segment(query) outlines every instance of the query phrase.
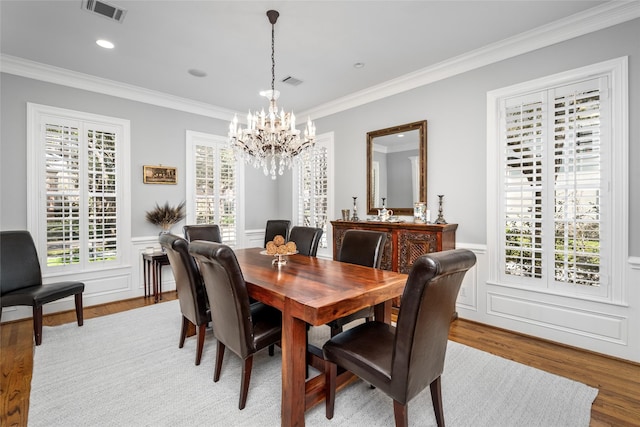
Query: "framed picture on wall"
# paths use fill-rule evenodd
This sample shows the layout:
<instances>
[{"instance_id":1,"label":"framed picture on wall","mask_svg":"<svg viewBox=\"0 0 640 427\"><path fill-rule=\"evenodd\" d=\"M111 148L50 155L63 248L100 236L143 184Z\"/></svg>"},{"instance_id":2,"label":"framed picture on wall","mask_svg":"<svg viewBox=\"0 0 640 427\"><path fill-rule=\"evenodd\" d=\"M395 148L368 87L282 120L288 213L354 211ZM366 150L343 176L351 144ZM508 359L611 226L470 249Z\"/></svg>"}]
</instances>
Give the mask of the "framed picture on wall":
<instances>
[{"instance_id":1,"label":"framed picture on wall","mask_svg":"<svg viewBox=\"0 0 640 427\"><path fill-rule=\"evenodd\" d=\"M145 165L143 168L143 182L146 184L177 184L177 167L169 167L160 165L158 166Z\"/></svg>"}]
</instances>

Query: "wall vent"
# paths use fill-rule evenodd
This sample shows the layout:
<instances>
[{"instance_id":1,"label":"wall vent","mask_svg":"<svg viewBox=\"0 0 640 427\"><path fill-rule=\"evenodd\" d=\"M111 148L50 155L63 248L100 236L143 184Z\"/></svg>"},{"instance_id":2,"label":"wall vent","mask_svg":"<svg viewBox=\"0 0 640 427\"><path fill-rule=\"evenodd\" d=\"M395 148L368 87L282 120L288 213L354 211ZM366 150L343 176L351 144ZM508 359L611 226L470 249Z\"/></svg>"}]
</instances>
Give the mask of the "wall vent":
<instances>
[{"instance_id":1,"label":"wall vent","mask_svg":"<svg viewBox=\"0 0 640 427\"><path fill-rule=\"evenodd\" d=\"M283 83L285 83L295 86L297 86L304 82L303 81L298 79L291 76L289 76L280 81Z\"/></svg>"},{"instance_id":2,"label":"wall vent","mask_svg":"<svg viewBox=\"0 0 640 427\"><path fill-rule=\"evenodd\" d=\"M91 12L111 20L114 20L121 23L126 15L126 10L121 8L99 0L82 0L82 8L87 11Z\"/></svg>"}]
</instances>

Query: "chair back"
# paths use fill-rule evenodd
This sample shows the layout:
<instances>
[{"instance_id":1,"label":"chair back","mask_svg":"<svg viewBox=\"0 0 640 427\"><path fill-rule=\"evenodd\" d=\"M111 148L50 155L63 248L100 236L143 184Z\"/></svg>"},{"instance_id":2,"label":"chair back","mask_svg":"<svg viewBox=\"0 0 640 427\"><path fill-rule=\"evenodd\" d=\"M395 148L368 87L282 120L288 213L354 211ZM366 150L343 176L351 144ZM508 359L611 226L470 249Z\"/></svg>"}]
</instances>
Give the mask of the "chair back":
<instances>
[{"instance_id":1,"label":"chair back","mask_svg":"<svg viewBox=\"0 0 640 427\"><path fill-rule=\"evenodd\" d=\"M197 240L201 240L221 243L222 239L220 229L217 224L200 224L196 225L187 225L183 226L183 230L186 240L190 242Z\"/></svg>"},{"instance_id":2,"label":"chair back","mask_svg":"<svg viewBox=\"0 0 640 427\"><path fill-rule=\"evenodd\" d=\"M316 256L320 240L322 236L323 232L322 228L295 226L291 230L288 240L296 243L297 250L301 254L314 257Z\"/></svg>"},{"instance_id":3,"label":"chair back","mask_svg":"<svg viewBox=\"0 0 640 427\"><path fill-rule=\"evenodd\" d=\"M350 229L344 233L341 247L337 259L339 261L371 267L380 268L384 246L386 241L386 233L366 230L356 230Z\"/></svg>"},{"instance_id":4,"label":"chair back","mask_svg":"<svg viewBox=\"0 0 640 427\"><path fill-rule=\"evenodd\" d=\"M244 358L256 351L253 339L253 325L249 298L244 278L234 252L226 245L213 242L197 241L190 244L189 252L198 261L209 299L214 334L217 339L239 356Z\"/></svg>"},{"instance_id":5,"label":"chair back","mask_svg":"<svg viewBox=\"0 0 640 427\"><path fill-rule=\"evenodd\" d=\"M162 234L159 239L161 246L165 249L175 280L180 307L182 315L197 326L208 323L207 306L208 302L206 293L201 276L194 259L188 252L189 243L184 239L178 236L171 234Z\"/></svg>"},{"instance_id":6,"label":"chair back","mask_svg":"<svg viewBox=\"0 0 640 427\"><path fill-rule=\"evenodd\" d=\"M4 231L0 232L0 293L3 294L16 290L32 286L42 286L41 270L35 245L30 233L27 231L18 230L20 231Z\"/></svg>"},{"instance_id":7,"label":"chair back","mask_svg":"<svg viewBox=\"0 0 640 427\"><path fill-rule=\"evenodd\" d=\"M476 262L475 253L465 249L458 249L422 255L415 261L409 274L401 302L397 323L391 376L393 395L406 403L442 374L443 370L449 331L457 297L465 274Z\"/></svg>"},{"instance_id":8,"label":"chair back","mask_svg":"<svg viewBox=\"0 0 640 427\"><path fill-rule=\"evenodd\" d=\"M289 228L292 222L288 220L268 220L265 228L264 247L266 247L267 242L272 241L276 235L282 235L286 241L290 240L289 239Z\"/></svg>"}]
</instances>

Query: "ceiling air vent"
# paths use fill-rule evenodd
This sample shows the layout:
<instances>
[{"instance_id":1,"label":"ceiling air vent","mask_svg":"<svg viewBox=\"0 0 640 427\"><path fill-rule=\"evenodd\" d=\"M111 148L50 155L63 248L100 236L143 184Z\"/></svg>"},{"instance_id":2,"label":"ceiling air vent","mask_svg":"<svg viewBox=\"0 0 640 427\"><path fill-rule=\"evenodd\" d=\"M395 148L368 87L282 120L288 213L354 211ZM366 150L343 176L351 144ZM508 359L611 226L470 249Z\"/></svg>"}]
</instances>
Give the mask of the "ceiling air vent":
<instances>
[{"instance_id":1,"label":"ceiling air vent","mask_svg":"<svg viewBox=\"0 0 640 427\"><path fill-rule=\"evenodd\" d=\"M289 76L280 81L283 83L285 83L295 86L297 86L304 82L303 81L298 79L291 76Z\"/></svg>"},{"instance_id":2,"label":"ceiling air vent","mask_svg":"<svg viewBox=\"0 0 640 427\"><path fill-rule=\"evenodd\" d=\"M82 0L82 8L87 11L94 13L111 20L114 20L121 23L125 16L126 10L99 0Z\"/></svg>"}]
</instances>

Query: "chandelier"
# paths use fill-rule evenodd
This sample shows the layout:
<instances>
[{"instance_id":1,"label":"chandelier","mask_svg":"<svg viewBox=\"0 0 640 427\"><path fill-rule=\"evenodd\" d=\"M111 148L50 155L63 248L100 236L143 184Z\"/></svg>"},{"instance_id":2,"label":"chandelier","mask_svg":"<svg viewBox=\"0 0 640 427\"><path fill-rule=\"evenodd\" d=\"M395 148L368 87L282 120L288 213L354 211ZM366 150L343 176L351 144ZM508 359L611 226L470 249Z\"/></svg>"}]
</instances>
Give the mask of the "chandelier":
<instances>
[{"instance_id":1,"label":"chandelier","mask_svg":"<svg viewBox=\"0 0 640 427\"><path fill-rule=\"evenodd\" d=\"M272 179L276 180L276 168L279 175L283 174L285 166L290 169L300 154L314 146L315 136L315 126L309 118L302 139L300 131L296 129L296 118L292 111L286 114L283 108L278 112L276 101L279 95L275 88L275 43L274 28L280 13L274 10L268 10L267 15L272 27L271 34L272 39L271 48L272 72L271 91L266 92L270 98L268 114L262 109L260 113L249 111L247 118L247 127L243 129L238 125L237 114L229 126L229 135L230 143L237 157L258 168L262 167L265 175L270 175Z\"/></svg>"}]
</instances>

